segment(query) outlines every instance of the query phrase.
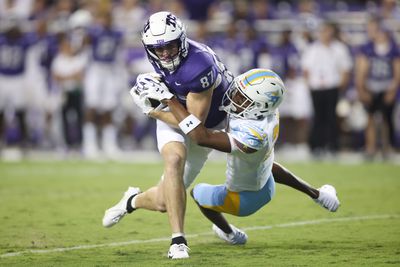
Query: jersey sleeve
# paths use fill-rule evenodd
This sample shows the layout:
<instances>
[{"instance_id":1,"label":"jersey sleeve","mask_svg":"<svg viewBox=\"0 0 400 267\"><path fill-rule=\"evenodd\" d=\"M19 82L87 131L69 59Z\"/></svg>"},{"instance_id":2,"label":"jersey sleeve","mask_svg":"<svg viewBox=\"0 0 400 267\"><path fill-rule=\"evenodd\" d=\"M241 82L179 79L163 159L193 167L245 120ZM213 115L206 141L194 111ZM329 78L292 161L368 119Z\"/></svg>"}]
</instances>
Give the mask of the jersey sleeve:
<instances>
[{"instance_id":1,"label":"jersey sleeve","mask_svg":"<svg viewBox=\"0 0 400 267\"><path fill-rule=\"evenodd\" d=\"M263 130L255 126L253 126L249 124L241 124L230 128L230 129L229 133L232 138L246 146L256 150L259 150L264 147L267 143L268 142L267 135Z\"/></svg>"}]
</instances>

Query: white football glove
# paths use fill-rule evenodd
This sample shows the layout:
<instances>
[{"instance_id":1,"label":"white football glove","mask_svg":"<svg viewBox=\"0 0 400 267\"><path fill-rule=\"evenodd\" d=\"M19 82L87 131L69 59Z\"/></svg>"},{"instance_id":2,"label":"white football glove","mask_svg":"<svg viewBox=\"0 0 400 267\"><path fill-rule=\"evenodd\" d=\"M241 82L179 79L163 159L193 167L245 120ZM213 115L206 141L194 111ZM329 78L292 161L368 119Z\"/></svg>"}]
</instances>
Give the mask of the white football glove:
<instances>
[{"instance_id":1,"label":"white football glove","mask_svg":"<svg viewBox=\"0 0 400 267\"><path fill-rule=\"evenodd\" d=\"M160 102L166 99L171 99L174 95L170 93L167 87L161 80L161 75L154 73L144 73L146 74L141 74L137 77L137 81L135 85L131 91L134 90L136 94L140 95L141 98L147 98L151 105L156 110L160 110L166 106Z\"/></svg>"},{"instance_id":2,"label":"white football glove","mask_svg":"<svg viewBox=\"0 0 400 267\"><path fill-rule=\"evenodd\" d=\"M150 73L146 73L138 75L137 77L135 86L137 87L137 93L139 94L143 91L148 89L156 84L160 84L161 82L161 75L157 74L159 73L152 72Z\"/></svg>"},{"instance_id":3,"label":"white football glove","mask_svg":"<svg viewBox=\"0 0 400 267\"><path fill-rule=\"evenodd\" d=\"M333 186L329 185L323 185L322 187L318 189L319 191L319 197L313 200L321 206L332 212L336 212L340 205L339 199L337 197L336 190Z\"/></svg>"},{"instance_id":4,"label":"white football glove","mask_svg":"<svg viewBox=\"0 0 400 267\"><path fill-rule=\"evenodd\" d=\"M145 115L147 115L156 108L152 107L150 100L147 98L146 98L145 94L139 94L137 91L136 84L130 91L130 93L135 103L142 111Z\"/></svg>"},{"instance_id":5,"label":"white football glove","mask_svg":"<svg viewBox=\"0 0 400 267\"><path fill-rule=\"evenodd\" d=\"M162 82L155 84L152 86L146 91L148 99L149 98L154 99L161 102L163 100L170 99L174 96L169 90L166 85Z\"/></svg>"}]
</instances>

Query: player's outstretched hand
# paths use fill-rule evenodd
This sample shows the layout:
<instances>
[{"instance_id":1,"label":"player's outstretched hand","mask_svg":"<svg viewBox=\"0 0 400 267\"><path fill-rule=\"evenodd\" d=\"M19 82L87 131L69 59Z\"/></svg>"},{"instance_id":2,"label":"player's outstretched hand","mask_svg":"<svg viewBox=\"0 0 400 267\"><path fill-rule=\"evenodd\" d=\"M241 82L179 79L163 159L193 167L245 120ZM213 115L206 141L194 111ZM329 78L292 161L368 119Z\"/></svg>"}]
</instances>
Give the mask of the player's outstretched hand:
<instances>
[{"instance_id":1,"label":"player's outstretched hand","mask_svg":"<svg viewBox=\"0 0 400 267\"><path fill-rule=\"evenodd\" d=\"M316 203L332 212L336 212L340 205L339 199L337 197L336 190L333 186L329 185L323 185L322 187L318 189L319 191L319 197L313 201L317 202Z\"/></svg>"}]
</instances>

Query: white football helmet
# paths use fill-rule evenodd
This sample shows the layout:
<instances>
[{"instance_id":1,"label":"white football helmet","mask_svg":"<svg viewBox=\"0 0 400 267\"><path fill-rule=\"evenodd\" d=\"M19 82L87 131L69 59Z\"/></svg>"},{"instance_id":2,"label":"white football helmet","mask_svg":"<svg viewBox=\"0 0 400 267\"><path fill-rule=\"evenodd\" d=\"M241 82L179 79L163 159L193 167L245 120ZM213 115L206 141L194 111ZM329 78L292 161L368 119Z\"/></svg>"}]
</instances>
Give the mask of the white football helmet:
<instances>
[{"instance_id":1,"label":"white football helmet","mask_svg":"<svg viewBox=\"0 0 400 267\"><path fill-rule=\"evenodd\" d=\"M259 119L273 113L282 102L285 89L284 84L280 77L273 71L266 69L252 69L236 77L225 94L222 102L223 104L221 109L233 116L241 118L252 119Z\"/></svg>"},{"instance_id":2,"label":"white football helmet","mask_svg":"<svg viewBox=\"0 0 400 267\"><path fill-rule=\"evenodd\" d=\"M158 12L150 16L144 27L142 34L142 41L147 53L149 60L160 68L166 69L171 72L176 70L183 58L187 57L188 51L188 43L186 37L186 30L184 24L176 16L169 12L163 11L162 12ZM177 56L170 61L161 60L155 53L154 48L164 46L177 40L179 50Z\"/></svg>"}]
</instances>

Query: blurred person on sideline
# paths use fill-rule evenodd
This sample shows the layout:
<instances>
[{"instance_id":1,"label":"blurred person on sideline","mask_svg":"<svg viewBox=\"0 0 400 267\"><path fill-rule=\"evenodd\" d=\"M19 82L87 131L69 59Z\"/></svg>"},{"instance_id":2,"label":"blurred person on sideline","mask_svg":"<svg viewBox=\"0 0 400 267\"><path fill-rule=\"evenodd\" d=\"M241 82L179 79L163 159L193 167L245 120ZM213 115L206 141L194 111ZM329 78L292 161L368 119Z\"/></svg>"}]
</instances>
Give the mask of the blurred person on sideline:
<instances>
[{"instance_id":1,"label":"blurred person on sideline","mask_svg":"<svg viewBox=\"0 0 400 267\"><path fill-rule=\"evenodd\" d=\"M239 35L238 37L239 30L235 21L232 18L229 23L226 24L223 34L220 35L216 35L212 37L210 45L212 45L213 49L218 56L221 60L234 75L236 75L239 73L240 63L239 55L237 53L238 47L238 43Z\"/></svg>"},{"instance_id":2,"label":"blurred person on sideline","mask_svg":"<svg viewBox=\"0 0 400 267\"><path fill-rule=\"evenodd\" d=\"M395 142L393 118L393 113L397 94L400 84L400 55L398 47L395 42L391 39L390 34L383 26L378 19L374 18L368 22L367 26L368 42L360 48L356 62L356 84L360 100L362 101L368 113L368 123L365 132L365 151L367 159L373 159L376 155L378 142L382 147L382 152L384 158L390 155ZM381 114L383 122L381 125L378 120L376 114Z\"/></svg>"},{"instance_id":3,"label":"blurred person on sideline","mask_svg":"<svg viewBox=\"0 0 400 267\"><path fill-rule=\"evenodd\" d=\"M83 53L74 53L72 45L70 40L66 34L62 34L59 39L59 52L53 62L51 69L52 76L56 86L61 94L61 112L62 122L64 141L68 149L74 150L72 149L80 150L82 141L83 109L83 79L85 70L87 63L87 56Z\"/></svg>"},{"instance_id":4,"label":"blurred person on sideline","mask_svg":"<svg viewBox=\"0 0 400 267\"><path fill-rule=\"evenodd\" d=\"M386 20L395 20L399 21L400 19L400 5L398 1L396 0L381 0L379 4L378 15L381 19Z\"/></svg>"},{"instance_id":5,"label":"blurred person on sideline","mask_svg":"<svg viewBox=\"0 0 400 267\"><path fill-rule=\"evenodd\" d=\"M35 93L27 83L28 56L30 49L37 41L34 34L22 32L19 23L20 21L15 18L8 18L1 22L6 24L4 32L0 33L0 134L1 138L0 143L0 147L6 138L5 134L7 130L6 112L12 115L8 118L17 118L19 137L18 144L19 152L26 152L29 136L27 124L27 111L35 97Z\"/></svg>"},{"instance_id":6,"label":"blurred person on sideline","mask_svg":"<svg viewBox=\"0 0 400 267\"><path fill-rule=\"evenodd\" d=\"M288 29L281 33L278 45L270 47L271 63L271 68L284 80L286 89L285 100L280 107L280 122L281 134L277 144L282 156L287 159L306 160L309 156L309 151L307 141L309 119L311 115L311 101L307 87L301 74L300 59L300 54L292 39L292 31Z\"/></svg>"},{"instance_id":7,"label":"blurred person on sideline","mask_svg":"<svg viewBox=\"0 0 400 267\"><path fill-rule=\"evenodd\" d=\"M301 63L305 79L311 93L313 109L313 115L311 132L309 138L310 149L317 160L320 156L335 155L338 150L338 129L336 113L336 107L340 92L346 90L353 63L348 48L341 42L335 38L335 25L330 22L325 22L319 27L318 40L305 49L301 61Z\"/></svg>"},{"instance_id":8,"label":"blurred person on sideline","mask_svg":"<svg viewBox=\"0 0 400 267\"><path fill-rule=\"evenodd\" d=\"M55 135L51 133L52 120L51 120L54 109L57 104L52 96L51 64L58 51L58 43L57 34L49 30L49 24L47 14L40 13L40 9L35 18L35 33L38 41L32 47L28 59L29 68L28 69L28 81L31 86L31 89L36 91L36 103L32 113L36 113L36 120L30 123L36 125L40 139L38 140L42 148L49 148L56 144ZM43 102L44 98L47 101Z\"/></svg>"},{"instance_id":9,"label":"blurred person on sideline","mask_svg":"<svg viewBox=\"0 0 400 267\"><path fill-rule=\"evenodd\" d=\"M119 98L123 88L127 85L127 81L121 51L123 37L122 32L113 28L111 15L107 10L99 13L97 24L88 29L88 41L90 45L90 58L88 68L85 75L84 82L84 97L85 115L83 131L83 153L86 158L91 159L95 159L99 157L99 147L97 135L99 131L101 138L101 148L107 157L111 159L118 157L120 152L117 141L117 129L113 122L112 117L113 112L118 104Z\"/></svg>"},{"instance_id":10,"label":"blurred person on sideline","mask_svg":"<svg viewBox=\"0 0 400 267\"><path fill-rule=\"evenodd\" d=\"M119 105L119 111L123 118L123 123L122 121L124 131L121 132L123 145L126 147L132 146L131 147L138 150L145 149L149 150L157 149L156 144L157 144L156 133L156 121L142 113L140 109L136 105L132 105L132 99L127 89L126 92L121 95L122 100L121 101L122 105ZM147 73L152 71L153 67L149 61L147 55L142 46L133 46L128 48L125 59L130 87L132 87L136 82L136 78L142 73ZM131 139L133 134L133 140Z\"/></svg>"},{"instance_id":11,"label":"blurred person on sideline","mask_svg":"<svg viewBox=\"0 0 400 267\"><path fill-rule=\"evenodd\" d=\"M142 22L146 19L146 11L138 0L121 0L123 1L118 1L113 9L112 14L115 27L123 31L127 35L133 34L137 34L141 30L142 26Z\"/></svg>"},{"instance_id":12,"label":"blurred person on sideline","mask_svg":"<svg viewBox=\"0 0 400 267\"><path fill-rule=\"evenodd\" d=\"M279 134L279 117L278 108L284 97L285 87L279 76L271 70L263 69L252 69L236 77L224 96L221 109L228 113L228 125L226 129L218 131L207 129L195 115L189 113L179 101L161 81L150 84L142 91L135 87L131 92L134 98L154 99L166 104L179 122L180 129L192 140L198 145L215 149L227 153L226 181L224 185L196 184L190 193L204 215L214 224L212 228L218 237L232 245L238 245L247 243L247 234L227 222L222 213L226 213L237 216L249 216L270 202L275 192L275 181L289 186L308 195L317 203L332 212L336 211L340 204L334 187L326 184L319 189L314 188L291 173L281 165L274 162L274 147ZM133 204L126 200L123 202L127 208Z\"/></svg>"}]
</instances>

